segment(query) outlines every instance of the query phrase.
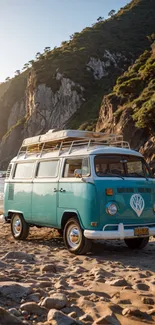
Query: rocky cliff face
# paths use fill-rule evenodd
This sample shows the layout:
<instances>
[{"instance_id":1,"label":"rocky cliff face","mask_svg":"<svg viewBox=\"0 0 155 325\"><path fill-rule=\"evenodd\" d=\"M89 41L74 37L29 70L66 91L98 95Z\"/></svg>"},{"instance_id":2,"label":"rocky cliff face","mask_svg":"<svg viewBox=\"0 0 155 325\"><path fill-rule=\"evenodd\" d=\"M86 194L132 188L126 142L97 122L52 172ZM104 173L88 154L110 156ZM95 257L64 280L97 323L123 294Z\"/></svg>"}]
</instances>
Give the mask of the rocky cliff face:
<instances>
[{"instance_id":1,"label":"rocky cliff face","mask_svg":"<svg viewBox=\"0 0 155 325\"><path fill-rule=\"evenodd\" d=\"M8 117L6 133L3 137L0 146L0 160L1 158L0 167L1 169L5 168L11 158L15 156L24 138L43 133L53 128L61 129L65 128L65 124L68 120L79 108L84 100L83 94L84 88L74 82L68 78L63 77L63 75L57 72L56 79L60 81L60 88L54 93L51 88L43 84L35 86L35 76L33 72L28 76L27 86L24 99L15 102L11 109Z\"/></svg>"},{"instance_id":2,"label":"rocky cliff face","mask_svg":"<svg viewBox=\"0 0 155 325\"><path fill-rule=\"evenodd\" d=\"M155 114L155 63L154 46L152 46L152 51L145 51L125 73L117 79L116 84L111 94L103 97L102 103L96 127L97 131L111 132L121 134L123 134L125 140L129 141L132 148L139 150L144 154L147 160L154 166L155 166Z\"/></svg>"},{"instance_id":3,"label":"rocky cliff face","mask_svg":"<svg viewBox=\"0 0 155 325\"><path fill-rule=\"evenodd\" d=\"M58 73L56 75L56 80L60 80L60 86L58 90L54 93L51 88L46 86L46 84L41 84L34 88L32 87L33 81L31 75L28 81L26 96L26 114L27 118L26 129L27 136L31 136L35 134L39 134L47 131L48 129L52 128L64 129L65 125L68 120L77 110L81 105L84 99L83 94L84 88L74 82L68 78L65 78L62 74Z\"/></svg>"},{"instance_id":4,"label":"rocky cliff face","mask_svg":"<svg viewBox=\"0 0 155 325\"><path fill-rule=\"evenodd\" d=\"M116 116L115 114L118 108L119 102L120 101L116 98L105 96L103 99L100 111L99 116L96 127L96 131L99 132L122 134L125 140L129 142L131 147L137 150L139 150L144 145L148 138L148 134L147 134L146 130L140 129L136 127L131 114L131 110L129 109L124 110L120 115L121 116Z\"/></svg>"},{"instance_id":5,"label":"rocky cliff face","mask_svg":"<svg viewBox=\"0 0 155 325\"><path fill-rule=\"evenodd\" d=\"M57 71L55 77L55 82L58 82L59 87L54 91L44 83L36 85L36 78L35 71L31 70L27 79L27 84L24 95L22 98L14 103L11 108L7 118L7 124L5 133L0 144L0 168L5 169L10 159L16 155L22 142L25 137L29 137L43 133L44 133L50 129L64 129L70 119L82 106L86 101L85 97L86 89L79 84L64 76L64 75ZM103 56L103 61L92 57L88 61L86 67L90 72L95 80L99 80L106 76L110 75L111 71L115 71L116 74L123 69L122 67L126 65L126 57L120 54L111 53L107 49ZM7 102L5 104L7 107Z\"/></svg>"}]
</instances>

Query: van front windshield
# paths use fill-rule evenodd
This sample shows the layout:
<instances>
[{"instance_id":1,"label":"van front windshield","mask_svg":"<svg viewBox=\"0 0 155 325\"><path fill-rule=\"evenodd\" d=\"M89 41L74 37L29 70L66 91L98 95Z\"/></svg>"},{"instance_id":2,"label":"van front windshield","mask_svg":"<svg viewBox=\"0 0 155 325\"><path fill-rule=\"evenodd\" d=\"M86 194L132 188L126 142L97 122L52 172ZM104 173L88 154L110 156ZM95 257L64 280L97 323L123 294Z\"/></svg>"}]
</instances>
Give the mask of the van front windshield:
<instances>
[{"instance_id":1,"label":"van front windshield","mask_svg":"<svg viewBox=\"0 0 155 325\"><path fill-rule=\"evenodd\" d=\"M113 154L109 155L100 155L96 156L94 160L95 168L96 175L99 177L112 177L116 176L121 177L134 177L138 178L147 177L152 177L151 173L144 159L140 157L135 156L123 155L116 155Z\"/></svg>"}]
</instances>

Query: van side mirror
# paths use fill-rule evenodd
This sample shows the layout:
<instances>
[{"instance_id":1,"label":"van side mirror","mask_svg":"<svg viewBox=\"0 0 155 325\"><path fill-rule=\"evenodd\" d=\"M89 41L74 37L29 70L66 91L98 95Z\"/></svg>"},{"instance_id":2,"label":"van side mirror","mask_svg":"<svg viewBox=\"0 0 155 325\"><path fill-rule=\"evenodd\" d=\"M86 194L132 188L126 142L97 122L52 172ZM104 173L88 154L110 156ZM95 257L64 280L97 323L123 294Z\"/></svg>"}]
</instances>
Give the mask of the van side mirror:
<instances>
[{"instance_id":1,"label":"van side mirror","mask_svg":"<svg viewBox=\"0 0 155 325\"><path fill-rule=\"evenodd\" d=\"M75 177L78 178L82 178L82 170L80 169L75 169L74 174Z\"/></svg>"}]
</instances>

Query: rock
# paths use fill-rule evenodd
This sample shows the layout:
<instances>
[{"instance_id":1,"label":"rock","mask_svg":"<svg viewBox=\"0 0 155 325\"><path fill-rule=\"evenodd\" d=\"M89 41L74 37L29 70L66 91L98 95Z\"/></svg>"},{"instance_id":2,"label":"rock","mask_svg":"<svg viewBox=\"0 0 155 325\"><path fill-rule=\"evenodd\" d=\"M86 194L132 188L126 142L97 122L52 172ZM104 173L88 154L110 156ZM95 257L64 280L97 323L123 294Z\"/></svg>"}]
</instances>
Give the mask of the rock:
<instances>
[{"instance_id":1,"label":"rock","mask_svg":"<svg viewBox=\"0 0 155 325\"><path fill-rule=\"evenodd\" d=\"M4 262L0 261L0 268L4 269L2 268L8 268L8 264L6 263L2 263Z\"/></svg>"},{"instance_id":2,"label":"rock","mask_svg":"<svg viewBox=\"0 0 155 325\"><path fill-rule=\"evenodd\" d=\"M46 298L42 301L41 305L49 309L53 309L51 308L57 309L61 309L66 306L68 301L67 302L67 298L65 294L57 293L56 293L52 295L51 296Z\"/></svg>"},{"instance_id":3,"label":"rock","mask_svg":"<svg viewBox=\"0 0 155 325\"><path fill-rule=\"evenodd\" d=\"M93 319L89 314L86 314L82 315L79 319L79 320L85 322L89 322L87 321L92 322L93 320Z\"/></svg>"},{"instance_id":4,"label":"rock","mask_svg":"<svg viewBox=\"0 0 155 325\"><path fill-rule=\"evenodd\" d=\"M56 282L54 286L55 286L56 289L64 289L67 285L66 281L64 279L60 279L60 280Z\"/></svg>"},{"instance_id":5,"label":"rock","mask_svg":"<svg viewBox=\"0 0 155 325\"><path fill-rule=\"evenodd\" d=\"M57 271L56 266L53 264L44 264L46 265L42 265L40 268L41 272L49 272L56 273Z\"/></svg>"},{"instance_id":6,"label":"rock","mask_svg":"<svg viewBox=\"0 0 155 325\"><path fill-rule=\"evenodd\" d=\"M24 325L24 323L18 318L13 315L12 315L4 309L1 306L0 309L0 325Z\"/></svg>"},{"instance_id":7,"label":"rock","mask_svg":"<svg viewBox=\"0 0 155 325\"><path fill-rule=\"evenodd\" d=\"M151 316L150 316L145 312L143 312L138 309L134 307L128 307L130 308L126 307L128 308L123 309L122 314L124 316L134 316L141 319L145 319L150 320L152 319Z\"/></svg>"},{"instance_id":8,"label":"rock","mask_svg":"<svg viewBox=\"0 0 155 325\"><path fill-rule=\"evenodd\" d=\"M21 298L26 297L30 292L31 294L32 289L31 285L27 283L20 283L20 284L15 282L11 282L7 281L8 282L0 282L0 293L1 295L11 299L15 301L19 301Z\"/></svg>"},{"instance_id":9,"label":"rock","mask_svg":"<svg viewBox=\"0 0 155 325\"><path fill-rule=\"evenodd\" d=\"M155 308L153 308L147 311L148 316L149 315L153 315L154 317L155 313Z\"/></svg>"},{"instance_id":10,"label":"rock","mask_svg":"<svg viewBox=\"0 0 155 325\"><path fill-rule=\"evenodd\" d=\"M41 297L40 293L33 293L28 296L28 300L38 303L40 301L40 297Z\"/></svg>"},{"instance_id":11,"label":"rock","mask_svg":"<svg viewBox=\"0 0 155 325\"><path fill-rule=\"evenodd\" d=\"M39 286L40 288L44 288L51 287L52 286L52 282L50 281L40 281L40 282L35 284L36 288Z\"/></svg>"},{"instance_id":12,"label":"rock","mask_svg":"<svg viewBox=\"0 0 155 325\"><path fill-rule=\"evenodd\" d=\"M69 315L71 313L74 311L74 307L65 307L61 309L62 312ZM72 317L72 316L71 315L71 317Z\"/></svg>"},{"instance_id":13,"label":"rock","mask_svg":"<svg viewBox=\"0 0 155 325\"><path fill-rule=\"evenodd\" d=\"M82 308L83 309L84 308L88 309L86 308L90 308L90 309L94 307L95 306L94 302L93 302L87 299L89 298L82 296L78 299L78 306Z\"/></svg>"},{"instance_id":14,"label":"rock","mask_svg":"<svg viewBox=\"0 0 155 325\"><path fill-rule=\"evenodd\" d=\"M48 314L47 320L50 321L54 321L52 320L56 321L52 324L57 325L72 325L81 324L81 322L77 321L73 318L66 315L60 311L58 311L55 309L51 309Z\"/></svg>"},{"instance_id":15,"label":"rock","mask_svg":"<svg viewBox=\"0 0 155 325\"><path fill-rule=\"evenodd\" d=\"M74 311L73 311L69 313L68 316L74 318L78 317L77 316L77 313Z\"/></svg>"},{"instance_id":16,"label":"rock","mask_svg":"<svg viewBox=\"0 0 155 325\"><path fill-rule=\"evenodd\" d=\"M142 297L142 299L141 299L144 304L154 305L154 299L149 297Z\"/></svg>"},{"instance_id":17,"label":"rock","mask_svg":"<svg viewBox=\"0 0 155 325\"><path fill-rule=\"evenodd\" d=\"M110 285L111 286L127 286L128 284L126 280L122 278L122 279L107 280L106 283Z\"/></svg>"},{"instance_id":18,"label":"rock","mask_svg":"<svg viewBox=\"0 0 155 325\"><path fill-rule=\"evenodd\" d=\"M49 312L46 309L46 308L40 306L34 302L27 302L23 304L20 307L21 310L24 311L22 310L26 311L31 314L35 314L39 316L45 314L43 313Z\"/></svg>"},{"instance_id":19,"label":"rock","mask_svg":"<svg viewBox=\"0 0 155 325\"><path fill-rule=\"evenodd\" d=\"M16 252L12 251L14 252L9 252L2 257L2 260L12 259L15 260L24 260L29 263L30 263L34 261L34 256L35 258L34 254L29 254L22 252Z\"/></svg>"},{"instance_id":20,"label":"rock","mask_svg":"<svg viewBox=\"0 0 155 325\"><path fill-rule=\"evenodd\" d=\"M147 284L143 283L138 283L134 285L131 287L137 291L138 290L146 291L149 291L150 288Z\"/></svg>"},{"instance_id":21,"label":"rock","mask_svg":"<svg viewBox=\"0 0 155 325\"><path fill-rule=\"evenodd\" d=\"M8 311L9 313L17 317L20 317L21 316L21 312L15 308L10 308Z\"/></svg>"},{"instance_id":22,"label":"rock","mask_svg":"<svg viewBox=\"0 0 155 325\"><path fill-rule=\"evenodd\" d=\"M118 319L117 319L112 311L108 308L101 317L94 322L93 325L103 324L108 325L121 325L121 324Z\"/></svg>"}]
</instances>

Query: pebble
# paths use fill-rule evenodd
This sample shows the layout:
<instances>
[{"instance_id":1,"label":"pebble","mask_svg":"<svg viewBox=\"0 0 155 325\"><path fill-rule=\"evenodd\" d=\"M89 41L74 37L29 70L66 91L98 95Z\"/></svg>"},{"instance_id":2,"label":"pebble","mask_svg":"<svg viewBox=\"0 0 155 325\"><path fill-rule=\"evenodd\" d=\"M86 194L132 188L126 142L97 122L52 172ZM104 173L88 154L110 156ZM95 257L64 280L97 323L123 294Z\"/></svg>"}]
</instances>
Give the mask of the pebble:
<instances>
[{"instance_id":1,"label":"pebble","mask_svg":"<svg viewBox=\"0 0 155 325\"><path fill-rule=\"evenodd\" d=\"M34 302L27 302L23 304L20 307L21 310L24 311L25 311L31 314L35 314L40 316L41 315L46 314L44 313L49 312L46 309L46 308L40 306L36 303Z\"/></svg>"},{"instance_id":2,"label":"pebble","mask_svg":"<svg viewBox=\"0 0 155 325\"><path fill-rule=\"evenodd\" d=\"M22 325L24 324L23 321L18 318L5 310L4 308L0 307L0 325Z\"/></svg>"},{"instance_id":3,"label":"pebble","mask_svg":"<svg viewBox=\"0 0 155 325\"><path fill-rule=\"evenodd\" d=\"M73 325L80 324L78 325L83 324L79 321L77 321L73 318L68 316L62 312L55 309L51 309L48 314L47 319L49 321L53 321L54 319L54 325Z\"/></svg>"},{"instance_id":4,"label":"pebble","mask_svg":"<svg viewBox=\"0 0 155 325\"><path fill-rule=\"evenodd\" d=\"M42 301L41 305L49 309L53 309L51 308L57 309L61 309L66 306L68 301L66 295L64 294L58 293L56 293L52 295L51 296L46 298Z\"/></svg>"},{"instance_id":5,"label":"pebble","mask_svg":"<svg viewBox=\"0 0 155 325\"><path fill-rule=\"evenodd\" d=\"M93 325L100 325L98 324L104 325L102 324L109 325L121 325L121 324L118 319L117 319L112 311L109 308L105 311L104 311L103 315L94 322Z\"/></svg>"},{"instance_id":6,"label":"pebble","mask_svg":"<svg viewBox=\"0 0 155 325\"><path fill-rule=\"evenodd\" d=\"M124 279L115 279L111 280L108 280L105 282L111 286L127 286L128 284L126 280Z\"/></svg>"}]
</instances>

